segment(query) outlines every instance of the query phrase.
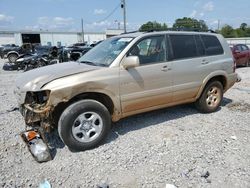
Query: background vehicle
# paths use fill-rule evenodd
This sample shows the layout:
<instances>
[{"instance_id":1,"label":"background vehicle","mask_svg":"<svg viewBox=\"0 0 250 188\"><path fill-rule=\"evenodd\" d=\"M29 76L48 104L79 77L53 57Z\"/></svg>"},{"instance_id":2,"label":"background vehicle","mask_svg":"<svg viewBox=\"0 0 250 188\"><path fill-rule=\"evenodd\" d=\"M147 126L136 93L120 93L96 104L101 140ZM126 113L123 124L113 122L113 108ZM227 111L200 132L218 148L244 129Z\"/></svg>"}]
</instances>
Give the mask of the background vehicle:
<instances>
[{"instance_id":1,"label":"background vehicle","mask_svg":"<svg viewBox=\"0 0 250 188\"><path fill-rule=\"evenodd\" d=\"M2 59L6 58L10 58L8 59L12 62L16 61L15 60L18 56L18 54L16 52L20 50L22 48L13 44L6 44L8 45L3 45L0 49L0 55Z\"/></svg>"},{"instance_id":2,"label":"background vehicle","mask_svg":"<svg viewBox=\"0 0 250 188\"><path fill-rule=\"evenodd\" d=\"M104 40L100 40L100 41L92 43L91 45L90 43L90 47L94 47L102 42Z\"/></svg>"},{"instance_id":3,"label":"background vehicle","mask_svg":"<svg viewBox=\"0 0 250 188\"><path fill-rule=\"evenodd\" d=\"M4 53L3 55L3 51L5 51L7 49L12 49L18 47L20 47L14 44L2 44L4 45L0 45L0 56L3 60Z\"/></svg>"},{"instance_id":4,"label":"background vehicle","mask_svg":"<svg viewBox=\"0 0 250 188\"><path fill-rule=\"evenodd\" d=\"M215 112L220 106L224 94L238 79L232 54L228 45L224 38L220 34L189 32L166 32L132 33L110 38L102 42L83 56L76 62L63 63L26 72L16 82L16 94L27 125L34 125L44 128L58 127L59 136L69 148L79 151L95 147L106 137L111 126L111 121L115 122L125 117L166 107L187 103L195 103L197 109L203 113Z\"/></svg>"},{"instance_id":5,"label":"background vehicle","mask_svg":"<svg viewBox=\"0 0 250 188\"><path fill-rule=\"evenodd\" d=\"M246 67L250 65L250 50L248 46L243 44L237 44L233 46L232 45L231 49L234 57L236 61L236 65L239 66L246 66Z\"/></svg>"},{"instance_id":6,"label":"background vehicle","mask_svg":"<svg viewBox=\"0 0 250 188\"><path fill-rule=\"evenodd\" d=\"M56 59L58 55L58 48L54 46L45 46L30 44L24 44L20 47L17 46L13 47L5 48L2 50L1 57L4 58L8 58L10 64L11 63L15 63L16 59L24 55L36 54L45 56L49 56L49 54L52 54Z\"/></svg>"},{"instance_id":7,"label":"background vehicle","mask_svg":"<svg viewBox=\"0 0 250 188\"><path fill-rule=\"evenodd\" d=\"M67 52L69 60L74 61L76 61L77 60L91 49L93 48L89 46L69 46L71 47L66 47L64 50Z\"/></svg>"},{"instance_id":8,"label":"background vehicle","mask_svg":"<svg viewBox=\"0 0 250 188\"><path fill-rule=\"evenodd\" d=\"M17 67L17 69L26 71L41 67L58 63L60 61L53 56L54 55L48 54L24 54L20 56L19 56L16 61L15 64Z\"/></svg>"}]
</instances>

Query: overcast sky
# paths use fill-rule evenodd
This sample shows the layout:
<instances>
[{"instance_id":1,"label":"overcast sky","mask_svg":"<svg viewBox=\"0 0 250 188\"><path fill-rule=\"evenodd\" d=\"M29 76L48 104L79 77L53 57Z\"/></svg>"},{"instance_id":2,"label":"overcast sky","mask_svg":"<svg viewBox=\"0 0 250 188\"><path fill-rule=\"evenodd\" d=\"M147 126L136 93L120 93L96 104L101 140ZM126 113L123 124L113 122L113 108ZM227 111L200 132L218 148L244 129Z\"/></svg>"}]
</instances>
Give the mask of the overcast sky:
<instances>
[{"instance_id":1,"label":"overcast sky","mask_svg":"<svg viewBox=\"0 0 250 188\"><path fill-rule=\"evenodd\" d=\"M122 10L120 7L120 0L0 0L0 30L32 30L69 31L81 31L81 17L84 21L84 31L103 31L107 28L118 28L118 23L123 23ZM150 21L166 22L169 27L171 27L176 18L191 17L205 20L208 26L213 29L217 28L218 20L220 20L221 25L228 24L238 28L242 21L250 25L250 0L219 0L215 1L203 0L126 0L127 6L127 18L128 30L137 30L141 24Z\"/></svg>"}]
</instances>

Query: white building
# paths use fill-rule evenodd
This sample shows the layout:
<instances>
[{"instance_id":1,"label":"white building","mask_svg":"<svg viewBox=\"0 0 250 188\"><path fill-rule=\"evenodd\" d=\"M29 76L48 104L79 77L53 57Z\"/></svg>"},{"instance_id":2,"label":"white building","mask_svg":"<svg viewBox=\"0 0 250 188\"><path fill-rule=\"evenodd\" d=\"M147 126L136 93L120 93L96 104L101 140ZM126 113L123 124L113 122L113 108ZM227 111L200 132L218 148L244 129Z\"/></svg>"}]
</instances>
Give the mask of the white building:
<instances>
[{"instance_id":1,"label":"white building","mask_svg":"<svg viewBox=\"0 0 250 188\"><path fill-rule=\"evenodd\" d=\"M39 43L42 45L48 45L57 46L59 45L66 46L74 43L83 42L82 32L62 32L54 31L56 32L48 31L27 31L23 30L25 31L0 31L0 45L3 44L12 44L21 45L24 43ZM84 35L84 41L90 44L98 41L103 40L111 36L119 35L124 31L120 30L117 30L111 29L113 30L106 30L106 32L85 32Z\"/></svg>"}]
</instances>

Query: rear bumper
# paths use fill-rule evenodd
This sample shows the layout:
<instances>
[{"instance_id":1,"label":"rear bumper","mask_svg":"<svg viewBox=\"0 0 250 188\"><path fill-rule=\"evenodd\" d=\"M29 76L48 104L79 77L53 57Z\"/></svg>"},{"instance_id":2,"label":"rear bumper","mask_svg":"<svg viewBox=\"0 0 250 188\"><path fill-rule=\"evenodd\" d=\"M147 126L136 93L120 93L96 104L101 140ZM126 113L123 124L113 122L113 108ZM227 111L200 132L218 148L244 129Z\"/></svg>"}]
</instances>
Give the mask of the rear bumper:
<instances>
[{"instance_id":1,"label":"rear bumper","mask_svg":"<svg viewBox=\"0 0 250 188\"><path fill-rule=\"evenodd\" d=\"M241 80L240 76L236 73L233 73L228 75L227 86L226 85L225 91L232 87L236 82L240 82Z\"/></svg>"},{"instance_id":2,"label":"rear bumper","mask_svg":"<svg viewBox=\"0 0 250 188\"><path fill-rule=\"evenodd\" d=\"M241 76L240 78L239 74L237 74L237 78L236 82L240 82L241 80Z\"/></svg>"}]
</instances>

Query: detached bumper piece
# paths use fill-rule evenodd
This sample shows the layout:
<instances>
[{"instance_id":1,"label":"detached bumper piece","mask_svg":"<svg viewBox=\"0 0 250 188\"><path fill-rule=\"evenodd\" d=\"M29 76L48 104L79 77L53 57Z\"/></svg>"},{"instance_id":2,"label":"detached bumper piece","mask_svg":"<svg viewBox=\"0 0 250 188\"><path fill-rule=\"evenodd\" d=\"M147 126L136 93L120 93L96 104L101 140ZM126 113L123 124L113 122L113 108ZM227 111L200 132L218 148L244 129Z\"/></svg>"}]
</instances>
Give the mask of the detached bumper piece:
<instances>
[{"instance_id":1,"label":"detached bumper piece","mask_svg":"<svg viewBox=\"0 0 250 188\"><path fill-rule=\"evenodd\" d=\"M28 147L29 150L36 161L40 163L42 162L46 162L50 160L52 160L52 156L51 156L49 148L44 138L41 133L37 130L36 129L32 129L32 130L25 131L21 133L21 136L24 141Z\"/></svg>"}]
</instances>

